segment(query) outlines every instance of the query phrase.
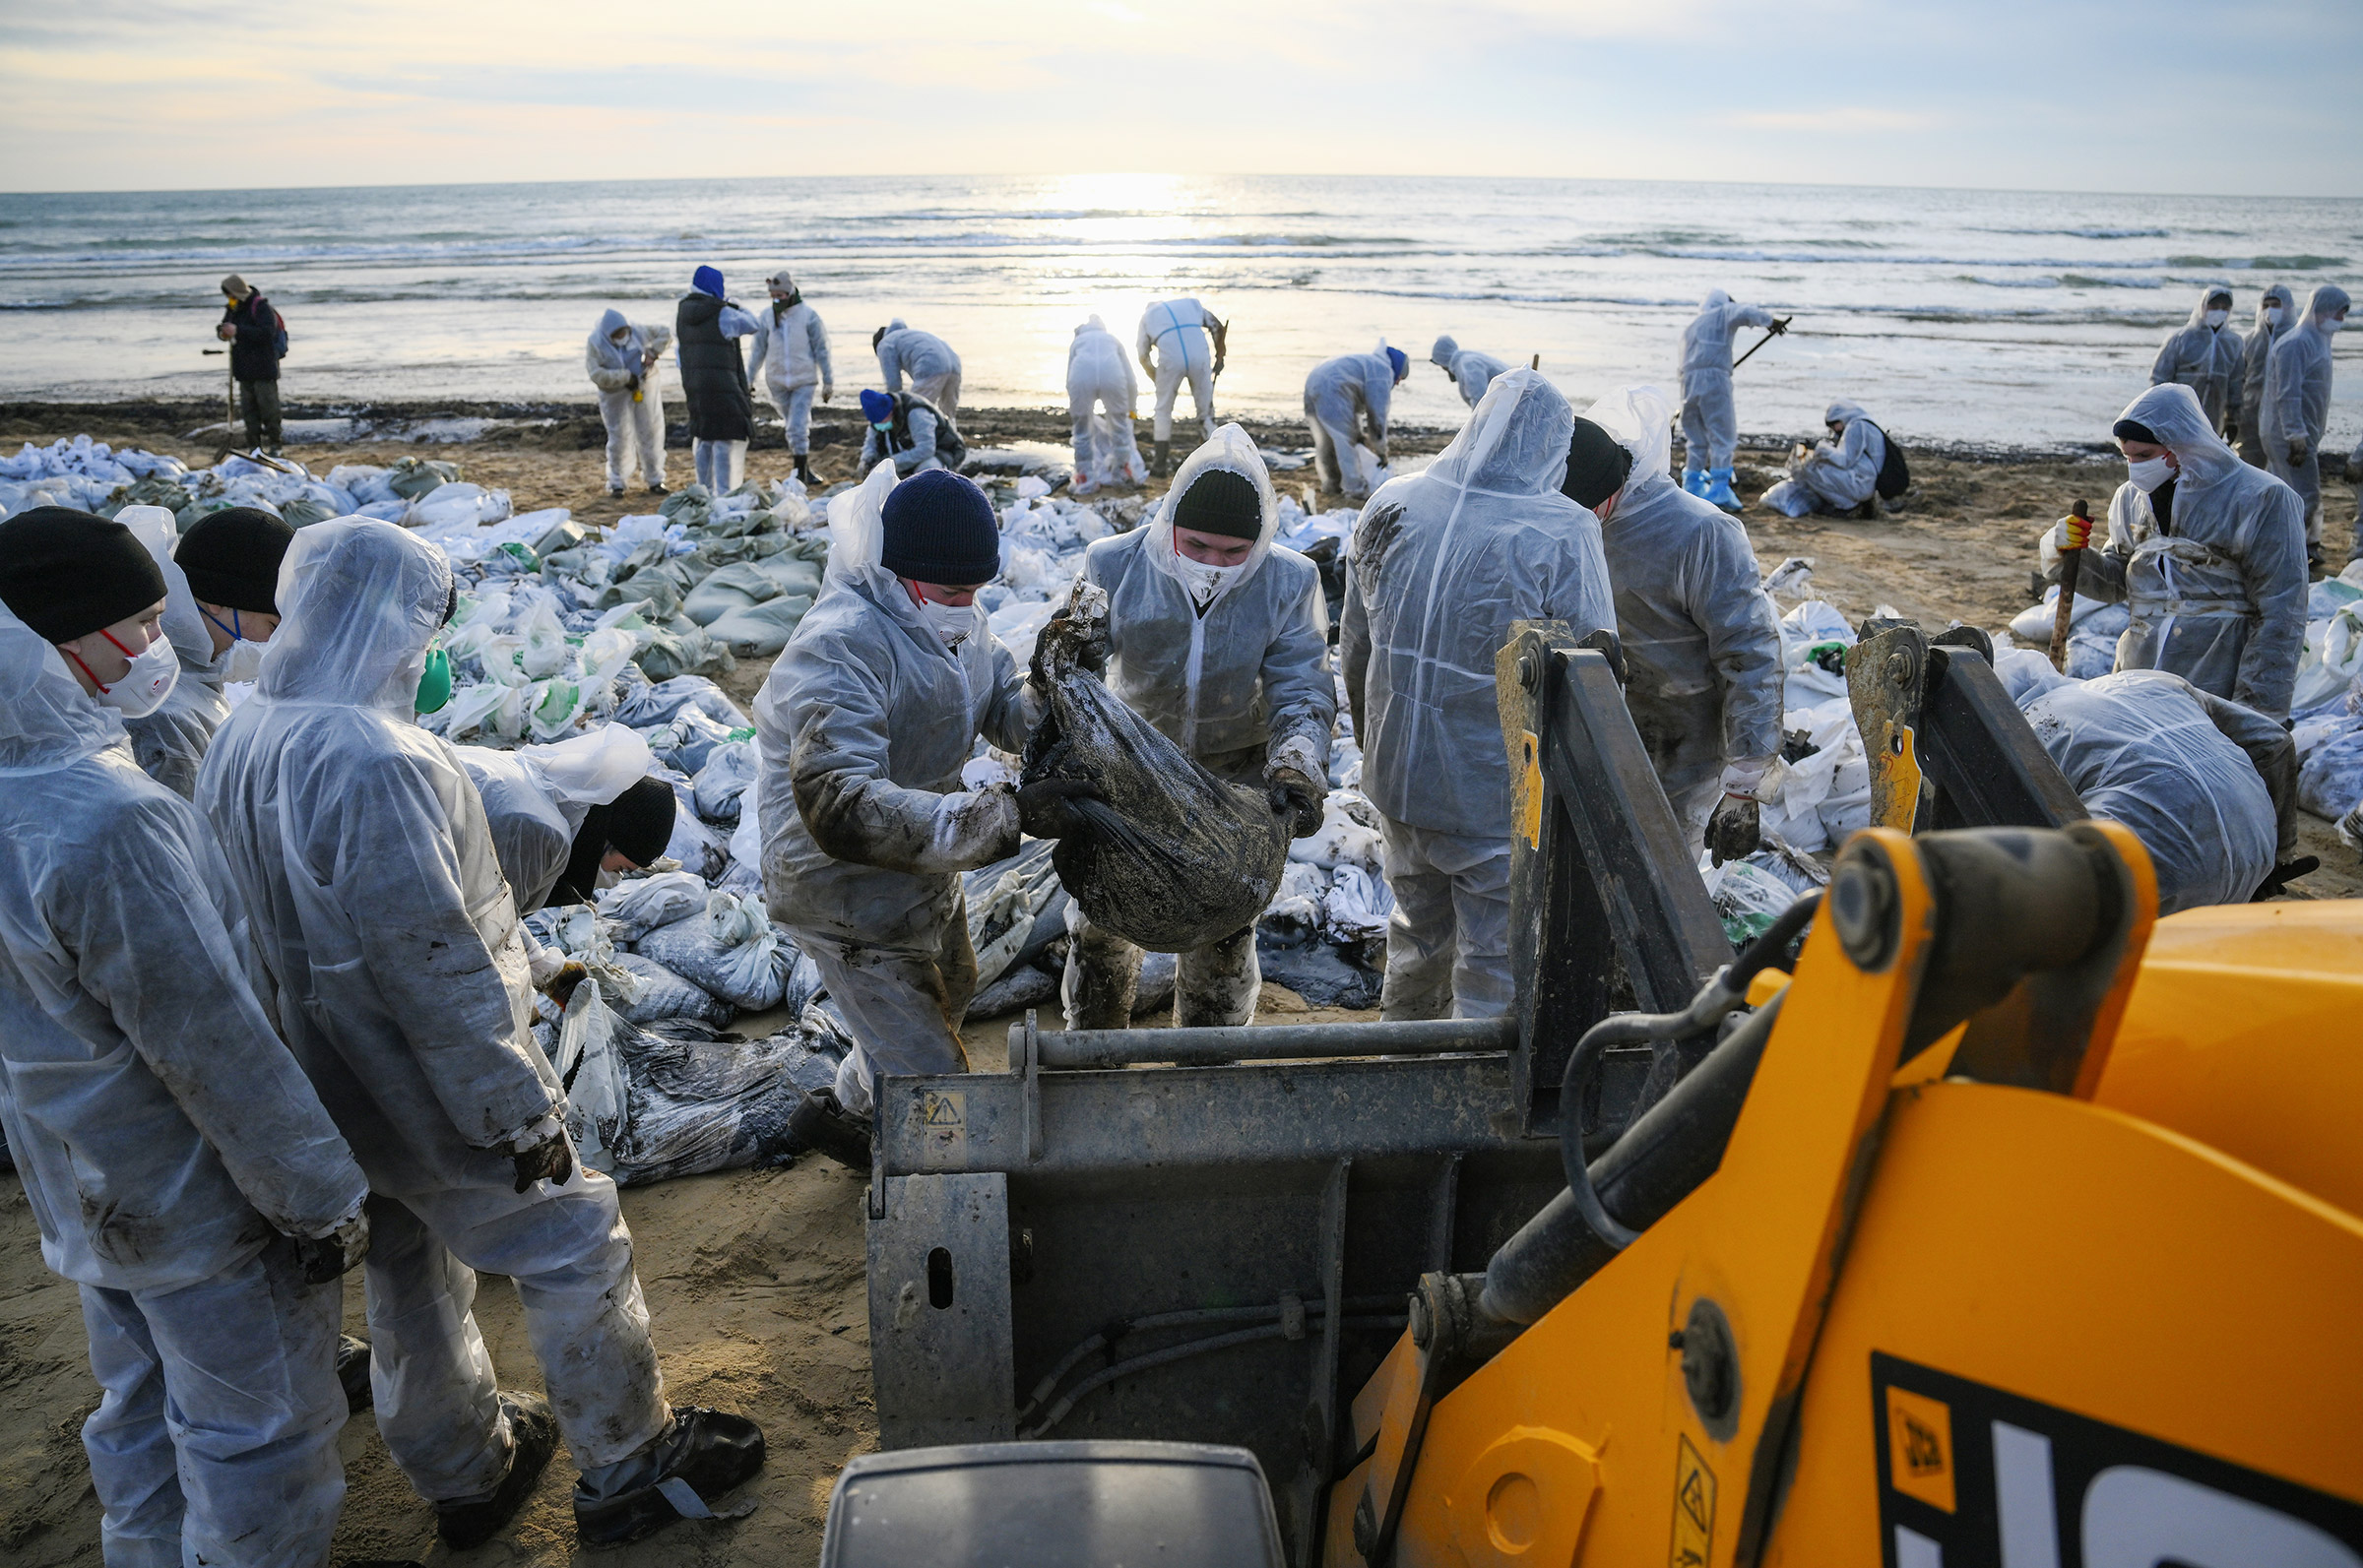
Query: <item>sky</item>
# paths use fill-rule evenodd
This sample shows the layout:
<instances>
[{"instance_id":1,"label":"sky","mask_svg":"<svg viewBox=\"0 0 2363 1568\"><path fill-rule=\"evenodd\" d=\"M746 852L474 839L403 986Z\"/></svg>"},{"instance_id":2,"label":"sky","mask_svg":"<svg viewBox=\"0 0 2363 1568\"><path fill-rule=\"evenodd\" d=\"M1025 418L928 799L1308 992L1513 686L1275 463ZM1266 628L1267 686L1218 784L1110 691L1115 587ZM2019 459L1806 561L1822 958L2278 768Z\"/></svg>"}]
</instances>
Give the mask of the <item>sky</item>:
<instances>
[{"instance_id":1,"label":"sky","mask_svg":"<svg viewBox=\"0 0 2363 1568\"><path fill-rule=\"evenodd\" d=\"M2266 0L2259 4L1773 0L1291 0L1288 4L1129 0L915 0L824 6L708 0L675 11L639 0L0 0L0 190L158 190L712 175L1079 172L1466 174L1751 180L2203 194L2363 196L2363 6L2352 0Z\"/></svg>"}]
</instances>

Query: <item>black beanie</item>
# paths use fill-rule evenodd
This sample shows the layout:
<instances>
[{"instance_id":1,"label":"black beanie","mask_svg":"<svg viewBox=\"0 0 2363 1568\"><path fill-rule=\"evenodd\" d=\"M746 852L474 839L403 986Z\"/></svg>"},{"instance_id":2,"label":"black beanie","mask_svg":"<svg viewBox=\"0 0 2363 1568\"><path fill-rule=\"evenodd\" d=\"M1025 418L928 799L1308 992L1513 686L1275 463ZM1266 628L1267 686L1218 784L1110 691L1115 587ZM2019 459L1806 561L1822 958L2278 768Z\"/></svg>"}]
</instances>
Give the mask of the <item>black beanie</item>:
<instances>
[{"instance_id":1,"label":"black beanie","mask_svg":"<svg viewBox=\"0 0 2363 1568\"><path fill-rule=\"evenodd\" d=\"M1000 572L1000 534L991 503L975 483L956 473L941 469L925 470L893 486L882 507L883 542L880 565L908 580L947 586L982 585Z\"/></svg>"},{"instance_id":2,"label":"black beanie","mask_svg":"<svg viewBox=\"0 0 2363 1568\"><path fill-rule=\"evenodd\" d=\"M1175 528L1253 541L1261 537L1263 517L1258 488L1245 476L1229 470L1209 469L1200 473L1177 502L1173 519Z\"/></svg>"},{"instance_id":3,"label":"black beanie","mask_svg":"<svg viewBox=\"0 0 2363 1568\"><path fill-rule=\"evenodd\" d=\"M1578 416L1574 421L1563 493L1586 508L1594 508L1622 489L1631 470L1632 455L1596 423Z\"/></svg>"},{"instance_id":4,"label":"black beanie","mask_svg":"<svg viewBox=\"0 0 2363 1568\"><path fill-rule=\"evenodd\" d=\"M282 561L295 532L280 518L256 508L238 507L214 512L201 519L182 535L173 556L188 582L193 596L203 602L257 614L276 614L276 589Z\"/></svg>"},{"instance_id":5,"label":"black beanie","mask_svg":"<svg viewBox=\"0 0 2363 1568\"><path fill-rule=\"evenodd\" d=\"M670 842L677 804L672 788L663 780L645 777L628 787L611 803L592 806L574 840L568 863L551 890L549 904L589 903L594 899L602 861L610 848L621 853L636 866L645 868L663 855Z\"/></svg>"},{"instance_id":6,"label":"black beanie","mask_svg":"<svg viewBox=\"0 0 2363 1568\"><path fill-rule=\"evenodd\" d=\"M166 597L166 584L160 565L126 526L77 509L42 505L0 523L0 600L32 631L51 644L69 642L142 613Z\"/></svg>"},{"instance_id":7,"label":"black beanie","mask_svg":"<svg viewBox=\"0 0 2363 1568\"><path fill-rule=\"evenodd\" d=\"M2164 445L2148 426L2129 418L2120 418L2112 428L2112 435L2119 440L2133 440L2155 445Z\"/></svg>"}]
</instances>

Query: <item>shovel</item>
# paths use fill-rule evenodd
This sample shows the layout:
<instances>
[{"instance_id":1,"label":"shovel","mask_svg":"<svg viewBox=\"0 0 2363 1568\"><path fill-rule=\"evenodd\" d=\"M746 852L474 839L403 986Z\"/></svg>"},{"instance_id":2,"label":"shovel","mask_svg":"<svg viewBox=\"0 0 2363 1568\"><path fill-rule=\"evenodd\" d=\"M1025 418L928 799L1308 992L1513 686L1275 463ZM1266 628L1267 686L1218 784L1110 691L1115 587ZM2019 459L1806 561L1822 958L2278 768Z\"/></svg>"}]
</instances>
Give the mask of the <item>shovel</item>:
<instances>
[{"instance_id":1,"label":"shovel","mask_svg":"<svg viewBox=\"0 0 2363 1568\"><path fill-rule=\"evenodd\" d=\"M2049 653L2054 667L2065 674L2068 649L2072 628L2074 600L2083 545L2063 550L2061 558L2060 590ZM2089 526L2088 502L2080 499L2073 503L2071 517Z\"/></svg>"},{"instance_id":2,"label":"shovel","mask_svg":"<svg viewBox=\"0 0 2363 1568\"><path fill-rule=\"evenodd\" d=\"M1733 368L1735 370L1774 338L1785 333L1793 317L1778 318L1762 339L1734 361Z\"/></svg>"}]
</instances>

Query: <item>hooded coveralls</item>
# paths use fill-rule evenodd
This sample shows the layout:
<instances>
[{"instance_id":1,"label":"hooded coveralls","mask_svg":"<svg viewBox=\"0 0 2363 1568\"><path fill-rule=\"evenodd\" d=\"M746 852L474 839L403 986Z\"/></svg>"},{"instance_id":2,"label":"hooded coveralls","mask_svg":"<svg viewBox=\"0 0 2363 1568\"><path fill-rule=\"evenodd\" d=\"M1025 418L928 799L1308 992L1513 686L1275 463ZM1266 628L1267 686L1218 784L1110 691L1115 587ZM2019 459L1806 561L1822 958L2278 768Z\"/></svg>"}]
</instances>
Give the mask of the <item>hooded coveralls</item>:
<instances>
[{"instance_id":1,"label":"hooded coveralls","mask_svg":"<svg viewBox=\"0 0 2363 1568\"><path fill-rule=\"evenodd\" d=\"M1499 1016L1513 1000L1508 959L1510 783L1496 690L1495 658L1521 619L1565 620L1575 635L1616 626L1609 575L1593 514L1561 493L1574 415L1565 399L1536 371L1516 368L1494 382L1467 425L1427 471L1390 480L1371 498L1356 527L1338 649L1365 757L1363 788L1382 815L1386 877L1397 905L1389 932L1381 1013L1388 1019Z\"/></svg>"},{"instance_id":2,"label":"hooded coveralls","mask_svg":"<svg viewBox=\"0 0 2363 1568\"><path fill-rule=\"evenodd\" d=\"M1269 769L1290 766L1317 783L1324 782L1337 699L1327 657L1327 616L1316 565L1274 541L1278 510L1267 471L1250 435L1233 423L1185 460L1150 526L1096 541L1085 554L1084 577L1110 595L1108 687L1162 733L1219 778L1261 790ZM1219 469L1249 478L1261 503L1261 532L1247 559L1219 587L1203 611L1185 586L1175 546L1174 509L1200 475ZM1062 993L1070 1028L1123 1028L1130 1020L1141 961L1139 948L1089 921L1072 904L1067 922L1074 937ZM1176 978L1176 1023L1184 1026L1247 1024L1260 987L1253 924L1179 958Z\"/></svg>"},{"instance_id":3,"label":"hooded coveralls","mask_svg":"<svg viewBox=\"0 0 2363 1568\"><path fill-rule=\"evenodd\" d=\"M2168 335L2152 364L2151 385L2178 384L2192 388L2215 429L2224 429L2227 419L2238 420L2242 413L2242 382L2246 342L2229 324L2212 328L2204 320L2210 298L2230 295L2229 284L2215 283L2203 290L2185 326Z\"/></svg>"},{"instance_id":4,"label":"hooded coveralls","mask_svg":"<svg viewBox=\"0 0 2363 1568\"><path fill-rule=\"evenodd\" d=\"M671 345L672 329L663 326L647 327L630 323L620 310L607 309L586 344L586 370L599 395L600 409L607 433L606 475L609 488L620 488L637 466L642 482L651 487L664 485L666 425L659 374L662 359L649 360ZM611 337L619 328L627 333L620 345Z\"/></svg>"},{"instance_id":5,"label":"hooded coveralls","mask_svg":"<svg viewBox=\"0 0 2363 1568\"><path fill-rule=\"evenodd\" d=\"M1102 482L1127 480L1137 483L1147 478L1132 430L1137 385L1132 361L1096 314L1076 329L1070 346L1065 380L1077 475ZM1105 451L1095 442L1092 428L1095 410L1103 413L1112 437Z\"/></svg>"},{"instance_id":6,"label":"hooded coveralls","mask_svg":"<svg viewBox=\"0 0 2363 1568\"><path fill-rule=\"evenodd\" d=\"M1209 334L1221 323L1193 297L1152 303L1144 312L1136 336L1135 355L1154 366L1153 439L1161 442L1172 440L1174 411L1180 388L1185 380L1191 389L1194 407L1208 439L1215 435L1212 348Z\"/></svg>"},{"instance_id":7,"label":"hooded coveralls","mask_svg":"<svg viewBox=\"0 0 2363 1568\"><path fill-rule=\"evenodd\" d=\"M773 300L754 313L756 326L748 351L756 379L782 416L790 449L794 456L809 456L810 411L816 389L833 389L833 371L827 331L819 315L798 292L789 300Z\"/></svg>"},{"instance_id":8,"label":"hooded coveralls","mask_svg":"<svg viewBox=\"0 0 2363 1568\"><path fill-rule=\"evenodd\" d=\"M1462 349L1451 336L1440 336L1432 348L1431 362L1446 370L1466 405L1473 409L1493 380L1509 368L1505 361L1474 349Z\"/></svg>"},{"instance_id":9,"label":"hooded coveralls","mask_svg":"<svg viewBox=\"0 0 2363 1568\"><path fill-rule=\"evenodd\" d=\"M2111 498L2107 543L2087 548L2079 568L2077 594L2128 604L2133 619L2119 641L2115 669L2159 668L2178 674L2202 690L2234 700L2275 719L2287 716L2306 623L2308 582L2302 505L2286 483L2240 462L2215 433L2188 387L2154 387L2133 400L2122 415L2153 431L2181 465L2163 520L2157 499L2126 481ZM2055 561L2045 574L2056 581Z\"/></svg>"},{"instance_id":10,"label":"hooded coveralls","mask_svg":"<svg viewBox=\"0 0 2363 1568\"><path fill-rule=\"evenodd\" d=\"M1367 493L1356 445L1367 444L1377 454L1385 451L1391 394L1396 381L1393 366L1382 345L1378 351L1338 356L1315 367L1307 378L1303 406L1311 434L1317 484L1353 497Z\"/></svg>"},{"instance_id":11,"label":"hooded coveralls","mask_svg":"<svg viewBox=\"0 0 2363 1568\"><path fill-rule=\"evenodd\" d=\"M1791 465L1789 477L1768 489L1762 498L1764 504L1790 517L1801 517L1813 512L1843 513L1859 507L1877 494L1877 481L1886 454L1886 439L1859 406L1841 399L1828 405L1824 422L1843 426L1838 438L1819 440L1811 452Z\"/></svg>"},{"instance_id":12,"label":"hooded coveralls","mask_svg":"<svg viewBox=\"0 0 2363 1568\"><path fill-rule=\"evenodd\" d=\"M2316 288L2296 326L2276 340L2268 353L2261 424L2269 470L2298 494L2304 509L2306 536L2310 554L2319 547L2322 503L2319 456L2326 433L2332 383L2332 345L2335 329L2329 326L2332 313L2350 304L2345 290L2327 284ZM2300 437L2308 443L2302 461L2290 461L2289 444ZM2363 559L2363 537L2351 553Z\"/></svg>"},{"instance_id":13,"label":"hooded coveralls","mask_svg":"<svg viewBox=\"0 0 2363 1568\"><path fill-rule=\"evenodd\" d=\"M2262 413L2269 350L2300 319L2295 299L2287 286L2274 282L2260 297L2253 330L2244 341L2241 393L2239 403L2237 450L2244 461L2258 468L2268 467L2262 429ZM2277 328L2268 320L2268 310L2278 307L2282 318Z\"/></svg>"},{"instance_id":14,"label":"hooded coveralls","mask_svg":"<svg viewBox=\"0 0 2363 1568\"><path fill-rule=\"evenodd\" d=\"M238 641L216 656L206 621L172 553L178 536L172 513L159 506L126 507L115 519L130 528L157 560L168 586L162 629L177 655L181 670L172 690L156 713L124 721L142 771L185 799L193 797L197 775L210 741L231 711L222 688L230 678L250 678L244 671L262 654L262 646Z\"/></svg>"},{"instance_id":15,"label":"hooded coveralls","mask_svg":"<svg viewBox=\"0 0 2363 1568\"><path fill-rule=\"evenodd\" d=\"M480 1499L502 1480L515 1443L471 1308L479 1269L514 1280L556 1421L593 1496L609 1495L671 1423L613 1182L578 1163L568 1180L516 1193L510 1154L562 1129L563 1089L532 1038L526 949L479 793L449 744L418 725L412 710L428 644L447 606L453 581L441 551L391 524L351 518L302 530L284 562L278 598L285 614L254 694L222 729L199 780L199 798L255 916L257 944L276 985L280 1028L369 1176L372 1246L365 1268L376 1421L399 1470L431 1502Z\"/></svg>"},{"instance_id":16,"label":"hooded coveralls","mask_svg":"<svg viewBox=\"0 0 2363 1568\"><path fill-rule=\"evenodd\" d=\"M1041 709L1028 701L1023 674L977 610L974 628L955 650L926 620L902 580L875 563L873 549L862 564L833 562L822 593L785 647L754 703L761 765L755 788L767 907L815 964L856 1039L836 1081L839 1102L859 1115L868 1109L875 1076L949 1073L967 1069L957 1033L977 980L959 874L1014 853L1020 837L1014 795L1005 789L965 790L959 776L979 734L1009 752L1021 749Z\"/></svg>"},{"instance_id":17,"label":"hooded coveralls","mask_svg":"<svg viewBox=\"0 0 2363 1568\"><path fill-rule=\"evenodd\" d=\"M911 390L948 415L956 417L961 390L962 361L957 353L940 337L908 327L902 319L896 317L874 346L886 393L901 393L906 374L911 380Z\"/></svg>"},{"instance_id":18,"label":"hooded coveralls","mask_svg":"<svg viewBox=\"0 0 2363 1568\"><path fill-rule=\"evenodd\" d=\"M0 608L0 1117L50 1270L79 1286L99 1406L82 1424L108 1564L162 1568L185 1560L308 1568L326 1561L345 1483L336 1446L347 1405L335 1372L341 1290L306 1284L287 1236L324 1237L358 1214L367 1192L361 1171L260 1002L245 906L197 811L136 768L118 716L86 697L55 649Z\"/></svg>"},{"instance_id":19,"label":"hooded coveralls","mask_svg":"<svg viewBox=\"0 0 2363 1568\"><path fill-rule=\"evenodd\" d=\"M1736 305L1726 291L1716 287L1705 294L1699 314L1684 328L1680 371L1684 399L1681 415L1686 445L1685 470L1727 470L1733 465L1739 431L1732 383L1733 363L1732 339L1740 327L1771 328L1774 318L1762 307Z\"/></svg>"}]
</instances>

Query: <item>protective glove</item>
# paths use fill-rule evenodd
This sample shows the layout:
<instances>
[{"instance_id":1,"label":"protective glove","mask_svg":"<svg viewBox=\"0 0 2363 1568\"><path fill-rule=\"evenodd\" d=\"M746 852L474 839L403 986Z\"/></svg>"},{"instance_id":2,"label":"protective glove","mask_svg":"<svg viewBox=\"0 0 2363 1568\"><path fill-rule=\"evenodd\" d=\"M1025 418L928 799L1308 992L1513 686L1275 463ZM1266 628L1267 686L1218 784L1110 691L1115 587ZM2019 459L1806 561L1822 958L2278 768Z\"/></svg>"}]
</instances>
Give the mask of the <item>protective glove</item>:
<instances>
[{"instance_id":1,"label":"protective glove","mask_svg":"<svg viewBox=\"0 0 2363 1568\"><path fill-rule=\"evenodd\" d=\"M515 1193L524 1194L536 1180L547 1179L553 1185L563 1184L573 1173L575 1163L570 1142L561 1128L549 1136L525 1148L511 1151L509 1155L516 1174Z\"/></svg>"},{"instance_id":2,"label":"protective glove","mask_svg":"<svg viewBox=\"0 0 2363 1568\"><path fill-rule=\"evenodd\" d=\"M362 1210L325 1236L314 1238L292 1237L298 1264L306 1282L313 1285L329 1284L361 1263L369 1250L370 1235L366 1213Z\"/></svg>"},{"instance_id":3,"label":"protective glove","mask_svg":"<svg viewBox=\"0 0 2363 1568\"><path fill-rule=\"evenodd\" d=\"M2320 868L2320 857L2312 855L2302 855L2290 861L2276 865L2252 896L2252 902L2264 902L2282 894L2290 882L2307 875Z\"/></svg>"},{"instance_id":4,"label":"protective glove","mask_svg":"<svg viewBox=\"0 0 2363 1568\"><path fill-rule=\"evenodd\" d=\"M2307 437L2301 436L2290 437L2288 444L2289 462L2293 465L2302 464L2305 460L2311 445Z\"/></svg>"},{"instance_id":5,"label":"protective glove","mask_svg":"<svg viewBox=\"0 0 2363 1568\"><path fill-rule=\"evenodd\" d=\"M1067 611L1063 607L1053 615L1037 638L1029 669L1029 678L1038 689L1048 692L1051 682L1046 659L1054 640L1062 641L1072 648L1079 667L1096 676L1104 676L1111 647L1107 623L1104 619L1089 623L1079 632Z\"/></svg>"},{"instance_id":6,"label":"protective glove","mask_svg":"<svg viewBox=\"0 0 2363 1568\"><path fill-rule=\"evenodd\" d=\"M1760 808L1757 800L1726 793L1717 805L1706 827L1705 844L1716 866L1752 853L1760 847Z\"/></svg>"},{"instance_id":7,"label":"protective glove","mask_svg":"<svg viewBox=\"0 0 2363 1568\"><path fill-rule=\"evenodd\" d=\"M834 393L833 386L824 386L821 396L821 401L825 404L833 402Z\"/></svg>"},{"instance_id":8,"label":"protective glove","mask_svg":"<svg viewBox=\"0 0 2363 1568\"><path fill-rule=\"evenodd\" d=\"M1323 820L1324 791L1307 775L1294 767L1278 766L1266 771L1267 796L1274 813L1293 817L1292 839L1304 839L1319 831Z\"/></svg>"},{"instance_id":9,"label":"protective glove","mask_svg":"<svg viewBox=\"0 0 2363 1568\"><path fill-rule=\"evenodd\" d=\"M1025 833L1038 838L1052 839L1063 837L1081 827L1081 818L1070 808L1073 801L1106 799L1097 784L1085 780L1049 778L1021 786L1016 793L1020 822Z\"/></svg>"},{"instance_id":10,"label":"protective glove","mask_svg":"<svg viewBox=\"0 0 2363 1568\"><path fill-rule=\"evenodd\" d=\"M1387 445L1382 439L1372 444L1371 448L1380 467L1387 467L1390 463Z\"/></svg>"},{"instance_id":11,"label":"protective glove","mask_svg":"<svg viewBox=\"0 0 2363 1568\"><path fill-rule=\"evenodd\" d=\"M2063 550L2082 549L2087 547L2092 525L2090 519L2080 519L2071 516L2060 521L2054 532L2052 541L2056 548Z\"/></svg>"}]
</instances>

